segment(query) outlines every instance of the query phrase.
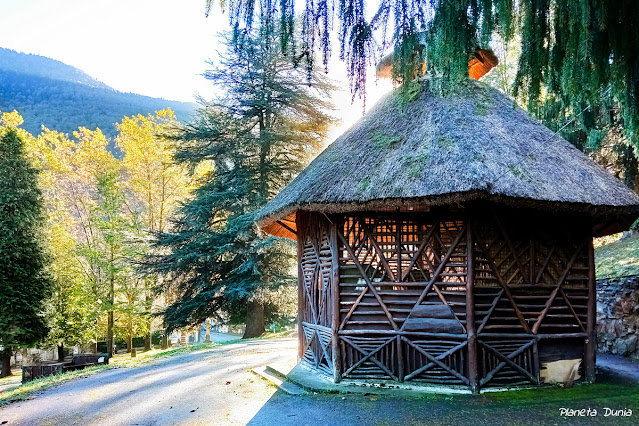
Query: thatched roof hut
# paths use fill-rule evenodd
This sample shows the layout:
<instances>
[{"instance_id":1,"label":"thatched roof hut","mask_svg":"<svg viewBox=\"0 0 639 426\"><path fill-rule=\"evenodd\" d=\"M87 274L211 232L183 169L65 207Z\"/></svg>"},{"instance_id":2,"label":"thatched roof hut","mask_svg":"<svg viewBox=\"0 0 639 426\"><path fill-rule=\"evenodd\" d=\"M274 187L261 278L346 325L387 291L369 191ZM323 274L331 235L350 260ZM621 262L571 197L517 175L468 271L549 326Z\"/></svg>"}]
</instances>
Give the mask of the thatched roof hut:
<instances>
[{"instance_id":1,"label":"thatched roof hut","mask_svg":"<svg viewBox=\"0 0 639 426\"><path fill-rule=\"evenodd\" d=\"M385 97L356 124L333 142L289 185L283 190L262 210L257 223L268 232L278 236L295 237L278 220L295 229L291 216L299 209L328 213L403 208L422 208L426 205L438 205L482 199L546 209L574 210L591 213L596 221L595 236L618 232L627 228L639 213L639 196L624 185L568 142L529 116L510 99L497 90L470 79L461 95L442 98L426 90L427 81L406 101L398 90Z\"/></svg>"},{"instance_id":2,"label":"thatched roof hut","mask_svg":"<svg viewBox=\"0 0 639 426\"><path fill-rule=\"evenodd\" d=\"M595 281L592 237L625 230L639 215L639 197L566 141L530 117L502 93L471 80L458 94L441 97L431 93L427 81L414 82L408 93L393 92L381 101L362 119L323 151L300 175L260 211L257 223L268 233L298 240L300 356L304 364L335 379L384 380L466 387L476 393L482 388L594 379L595 341Z\"/></svg>"}]
</instances>

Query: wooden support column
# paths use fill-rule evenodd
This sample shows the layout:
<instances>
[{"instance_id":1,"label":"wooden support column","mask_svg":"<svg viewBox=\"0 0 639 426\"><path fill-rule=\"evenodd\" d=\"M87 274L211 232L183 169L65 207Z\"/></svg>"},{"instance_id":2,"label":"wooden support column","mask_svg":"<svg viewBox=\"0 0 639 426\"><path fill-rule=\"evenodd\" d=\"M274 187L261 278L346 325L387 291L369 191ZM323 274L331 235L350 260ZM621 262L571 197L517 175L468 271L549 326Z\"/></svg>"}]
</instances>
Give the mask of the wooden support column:
<instances>
[{"instance_id":1,"label":"wooden support column","mask_svg":"<svg viewBox=\"0 0 639 426\"><path fill-rule=\"evenodd\" d=\"M473 242L470 216L467 216L466 230L467 236L467 260L466 305L466 328L468 344L468 377L471 390L474 394L479 394L478 367L477 338L475 326L474 286L474 265Z\"/></svg>"},{"instance_id":2,"label":"wooden support column","mask_svg":"<svg viewBox=\"0 0 639 426\"><path fill-rule=\"evenodd\" d=\"M302 267L302 262L304 239L303 240L305 232L301 228L302 224L301 217L302 213L297 210L296 217L296 223L298 227L297 242L297 253L298 275L298 353L298 362L302 361L304 354L305 340L305 336L303 328L304 315L306 307L305 304L306 298L304 290L304 279Z\"/></svg>"},{"instance_id":3,"label":"wooden support column","mask_svg":"<svg viewBox=\"0 0 639 426\"><path fill-rule=\"evenodd\" d=\"M584 366L585 380L591 383L595 381L595 371L597 339L596 332L596 281L595 274L594 251L592 237L590 236L588 243L588 265L589 269L588 280L587 324L586 332L588 336L585 343Z\"/></svg>"},{"instance_id":4,"label":"wooden support column","mask_svg":"<svg viewBox=\"0 0 639 426\"><path fill-rule=\"evenodd\" d=\"M333 378L336 383L341 381L342 368L341 361L339 339L338 333L340 324L340 294L339 283L340 279L339 262L339 245L337 233L337 224L334 219L329 225L329 234L331 254L331 265L332 315L332 350Z\"/></svg>"},{"instance_id":5,"label":"wooden support column","mask_svg":"<svg viewBox=\"0 0 639 426\"><path fill-rule=\"evenodd\" d=\"M395 223L396 225L397 271L397 276L395 281L399 283L403 282L402 263L401 265L402 257L402 232L401 234L402 219L399 213L399 208L396 209L396 219ZM403 343L400 335L397 335L396 342L397 348L396 348L398 367L398 378L400 382L404 382L405 373ZM406 274L407 276L410 270L407 270Z\"/></svg>"}]
</instances>

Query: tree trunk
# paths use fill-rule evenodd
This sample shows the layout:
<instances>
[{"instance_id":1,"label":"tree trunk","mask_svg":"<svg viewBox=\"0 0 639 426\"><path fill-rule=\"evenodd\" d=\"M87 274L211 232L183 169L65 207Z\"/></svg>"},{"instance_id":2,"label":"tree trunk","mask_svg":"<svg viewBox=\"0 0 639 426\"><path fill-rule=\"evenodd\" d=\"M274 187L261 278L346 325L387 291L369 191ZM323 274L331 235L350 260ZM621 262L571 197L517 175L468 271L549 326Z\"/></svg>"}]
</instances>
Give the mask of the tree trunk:
<instances>
[{"instance_id":1,"label":"tree trunk","mask_svg":"<svg viewBox=\"0 0 639 426\"><path fill-rule=\"evenodd\" d=\"M0 378L5 377L11 376L12 375L11 371L10 360L11 362L12 350L9 348L5 348L2 353L2 368L0 374Z\"/></svg>"},{"instance_id":2,"label":"tree trunk","mask_svg":"<svg viewBox=\"0 0 639 426\"><path fill-rule=\"evenodd\" d=\"M257 301L252 301L248 303L248 308L246 322L246 328L242 339L257 337L261 336L265 331L264 309L264 305Z\"/></svg>"},{"instance_id":3,"label":"tree trunk","mask_svg":"<svg viewBox=\"0 0 639 426\"><path fill-rule=\"evenodd\" d=\"M145 344L144 349L145 351L149 351L151 350L152 340L152 336L151 332L150 332L145 335Z\"/></svg>"},{"instance_id":4,"label":"tree trunk","mask_svg":"<svg viewBox=\"0 0 639 426\"><path fill-rule=\"evenodd\" d=\"M114 353L113 349L114 341L113 329L114 323L114 313L112 310L108 312L107 336L107 351L109 355L109 357L113 357Z\"/></svg>"},{"instance_id":5,"label":"tree trunk","mask_svg":"<svg viewBox=\"0 0 639 426\"><path fill-rule=\"evenodd\" d=\"M64 344L62 343L60 343L57 348L58 361L61 362L64 360Z\"/></svg>"},{"instance_id":6,"label":"tree trunk","mask_svg":"<svg viewBox=\"0 0 639 426\"><path fill-rule=\"evenodd\" d=\"M167 326L165 322L163 322L163 331L161 339L161 349L167 349L168 347L169 342L168 341Z\"/></svg>"},{"instance_id":7,"label":"tree trunk","mask_svg":"<svg viewBox=\"0 0 639 426\"><path fill-rule=\"evenodd\" d=\"M145 345L144 350L147 351L151 350L152 344L152 320L148 318L147 322L148 328L148 332L145 336ZM146 305L148 314L150 315L152 301L147 291L146 298Z\"/></svg>"},{"instance_id":8,"label":"tree trunk","mask_svg":"<svg viewBox=\"0 0 639 426\"><path fill-rule=\"evenodd\" d=\"M127 330L128 331L127 342L127 353L131 353L132 349L133 349L132 334L132 319L130 316L129 318Z\"/></svg>"},{"instance_id":9,"label":"tree trunk","mask_svg":"<svg viewBox=\"0 0 639 426\"><path fill-rule=\"evenodd\" d=\"M165 334L163 334L161 340L161 349L167 349L168 347L168 336Z\"/></svg>"}]
</instances>

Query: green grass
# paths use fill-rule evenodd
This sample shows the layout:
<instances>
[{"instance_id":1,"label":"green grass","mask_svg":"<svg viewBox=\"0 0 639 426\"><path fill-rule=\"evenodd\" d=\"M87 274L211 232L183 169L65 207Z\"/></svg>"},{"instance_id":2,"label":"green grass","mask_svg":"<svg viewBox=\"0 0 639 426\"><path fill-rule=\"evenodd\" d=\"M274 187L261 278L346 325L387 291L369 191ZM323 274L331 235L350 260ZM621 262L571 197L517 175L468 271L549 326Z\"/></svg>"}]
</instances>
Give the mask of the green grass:
<instances>
[{"instance_id":1,"label":"green grass","mask_svg":"<svg viewBox=\"0 0 639 426\"><path fill-rule=\"evenodd\" d=\"M152 361L180 354L207 349L222 345L236 343L241 339L218 343L205 343L163 350L153 350L140 353L134 359L128 354L115 355L110 361L110 364L90 367L80 370L67 372L57 375L44 377L0 392L0 406L8 404L12 402L28 399L32 394L80 377L87 377L100 371L115 368L133 368Z\"/></svg>"},{"instance_id":2,"label":"green grass","mask_svg":"<svg viewBox=\"0 0 639 426\"><path fill-rule=\"evenodd\" d=\"M0 392L0 407L13 402L29 399L32 394L72 380L81 377L87 377L96 373L113 367L109 365L97 365L95 366L86 368L82 370L72 371L57 375L44 377Z\"/></svg>"},{"instance_id":3,"label":"green grass","mask_svg":"<svg viewBox=\"0 0 639 426\"><path fill-rule=\"evenodd\" d=\"M619 240L615 242L596 248L595 253L596 275L598 279L615 279L639 274L639 235Z\"/></svg>"},{"instance_id":4,"label":"green grass","mask_svg":"<svg viewBox=\"0 0 639 426\"><path fill-rule=\"evenodd\" d=\"M639 386L634 386L604 383L580 384L570 388L563 388L559 386L485 393L478 396L471 395L422 394L412 396L409 391L394 395L358 395L358 407L367 411L379 409L379 404L387 400L397 401L392 404L394 413L391 421L385 419L383 414L375 425L386 425L397 424L397 419L401 419L401 423L407 425L430 425L483 424L523 425L589 424L593 422L600 424L637 424L637 415L639 411ZM582 409L592 408L597 410L598 414L596 418L560 417L560 408ZM614 410L623 409L631 409L634 414L630 417L603 417L605 406ZM340 394L322 394L313 397L331 400L337 405L344 396ZM391 406L385 403L384 407Z\"/></svg>"}]
</instances>

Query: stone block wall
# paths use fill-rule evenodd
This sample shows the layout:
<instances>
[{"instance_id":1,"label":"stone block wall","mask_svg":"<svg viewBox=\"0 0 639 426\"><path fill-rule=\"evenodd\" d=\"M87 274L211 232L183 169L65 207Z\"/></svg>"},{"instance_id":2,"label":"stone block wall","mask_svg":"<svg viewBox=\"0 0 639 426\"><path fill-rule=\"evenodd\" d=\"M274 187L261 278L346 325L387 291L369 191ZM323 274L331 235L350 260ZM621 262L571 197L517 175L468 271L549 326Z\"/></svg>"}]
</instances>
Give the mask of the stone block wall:
<instances>
[{"instance_id":1,"label":"stone block wall","mask_svg":"<svg viewBox=\"0 0 639 426\"><path fill-rule=\"evenodd\" d=\"M605 353L610 353L639 359L639 276L632 276L613 280L597 279L597 316L598 350Z\"/></svg>"}]
</instances>

